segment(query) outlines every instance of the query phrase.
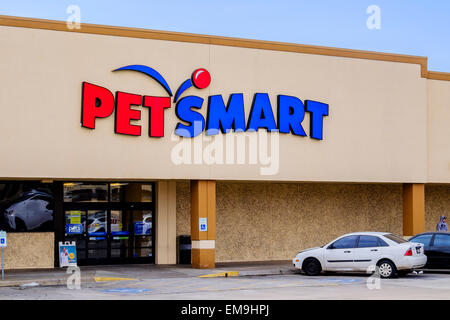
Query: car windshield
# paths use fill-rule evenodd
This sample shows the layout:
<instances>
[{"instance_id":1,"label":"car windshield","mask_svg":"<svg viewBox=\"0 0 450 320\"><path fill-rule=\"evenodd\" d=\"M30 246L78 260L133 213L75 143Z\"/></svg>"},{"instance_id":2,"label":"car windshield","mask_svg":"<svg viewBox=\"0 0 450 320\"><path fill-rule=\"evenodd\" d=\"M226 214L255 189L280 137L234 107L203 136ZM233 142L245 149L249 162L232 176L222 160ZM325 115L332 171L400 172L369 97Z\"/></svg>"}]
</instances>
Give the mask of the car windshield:
<instances>
[{"instance_id":1,"label":"car windshield","mask_svg":"<svg viewBox=\"0 0 450 320\"><path fill-rule=\"evenodd\" d=\"M390 240L395 242L399 244L403 243L407 243L408 241L396 235L392 234L387 234L383 236L387 238Z\"/></svg>"}]
</instances>

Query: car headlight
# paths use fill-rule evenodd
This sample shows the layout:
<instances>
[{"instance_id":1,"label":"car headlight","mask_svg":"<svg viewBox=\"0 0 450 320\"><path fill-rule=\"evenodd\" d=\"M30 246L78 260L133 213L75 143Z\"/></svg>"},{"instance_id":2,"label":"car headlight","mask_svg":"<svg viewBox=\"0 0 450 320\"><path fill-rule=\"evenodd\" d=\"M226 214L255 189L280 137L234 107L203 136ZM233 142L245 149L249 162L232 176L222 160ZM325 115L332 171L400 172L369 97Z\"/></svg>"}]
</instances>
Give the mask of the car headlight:
<instances>
[{"instance_id":1,"label":"car headlight","mask_svg":"<svg viewBox=\"0 0 450 320\"><path fill-rule=\"evenodd\" d=\"M6 209L5 212L6 215L13 216L14 214L14 210L10 209Z\"/></svg>"}]
</instances>

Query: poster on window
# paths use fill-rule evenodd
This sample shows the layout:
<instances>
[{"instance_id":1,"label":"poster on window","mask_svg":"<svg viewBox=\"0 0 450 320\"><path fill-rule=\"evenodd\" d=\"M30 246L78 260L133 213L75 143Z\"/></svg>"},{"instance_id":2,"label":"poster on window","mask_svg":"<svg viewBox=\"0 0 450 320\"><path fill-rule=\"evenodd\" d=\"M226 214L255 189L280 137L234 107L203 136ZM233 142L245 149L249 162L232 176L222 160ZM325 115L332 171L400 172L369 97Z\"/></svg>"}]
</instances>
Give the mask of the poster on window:
<instances>
[{"instance_id":1,"label":"poster on window","mask_svg":"<svg viewBox=\"0 0 450 320\"><path fill-rule=\"evenodd\" d=\"M81 224L67 224L66 227L66 233L69 235L78 234L82 234L83 232L83 225Z\"/></svg>"},{"instance_id":2,"label":"poster on window","mask_svg":"<svg viewBox=\"0 0 450 320\"><path fill-rule=\"evenodd\" d=\"M81 224L81 211L77 211L79 210L75 211L71 211L69 212L70 216L70 224Z\"/></svg>"},{"instance_id":3,"label":"poster on window","mask_svg":"<svg viewBox=\"0 0 450 320\"><path fill-rule=\"evenodd\" d=\"M59 242L59 261L60 267L78 266L77 265L76 244L75 242Z\"/></svg>"},{"instance_id":4,"label":"poster on window","mask_svg":"<svg viewBox=\"0 0 450 320\"><path fill-rule=\"evenodd\" d=\"M82 212L80 211L67 211L66 216L67 217L66 222L66 234L70 235L81 234L84 232L84 228L82 222Z\"/></svg>"},{"instance_id":5,"label":"poster on window","mask_svg":"<svg viewBox=\"0 0 450 320\"><path fill-rule=\"evenodd\" d=\"M12 181L0 182L0 228L8 232L50 232L54 231L53 215L54 201L50 184L46 184L35 181L24 181L18 182Z\"/></svg>"},{"instance_id":6,"label":"poster on window","mask_svg":"<svg viewBox=\"0 0 450 320\"><path fill-rule=\"evenodd\" d=\"M135 235L140 235L144 236L146 235L150 235L151 225L151 223L145 222L140 222L140 221L134 223Z\"/></svg>"}]
</instances>

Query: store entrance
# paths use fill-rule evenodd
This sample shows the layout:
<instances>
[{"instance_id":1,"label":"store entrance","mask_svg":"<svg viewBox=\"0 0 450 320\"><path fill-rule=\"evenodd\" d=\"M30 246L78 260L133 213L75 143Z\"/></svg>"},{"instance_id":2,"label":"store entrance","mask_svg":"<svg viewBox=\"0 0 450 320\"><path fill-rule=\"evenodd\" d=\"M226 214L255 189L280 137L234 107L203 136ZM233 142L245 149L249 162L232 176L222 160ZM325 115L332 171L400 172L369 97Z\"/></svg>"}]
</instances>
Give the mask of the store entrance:
<instances>
[{"instance_id":1,"label":"store entrance","mask_svg":"<svg viewBox=\"0 0 450 320\"><path fill-rule=\"evenodd\" d=\"M63 206L65 217L65 232L64 241L75 241L77 249L77 259L79 265L138 263L154 263L154 234L153 230L154 208L154 185L147 183L91 183L69 182L64 184L64 202Z\"/></svg>"}]
</instances>

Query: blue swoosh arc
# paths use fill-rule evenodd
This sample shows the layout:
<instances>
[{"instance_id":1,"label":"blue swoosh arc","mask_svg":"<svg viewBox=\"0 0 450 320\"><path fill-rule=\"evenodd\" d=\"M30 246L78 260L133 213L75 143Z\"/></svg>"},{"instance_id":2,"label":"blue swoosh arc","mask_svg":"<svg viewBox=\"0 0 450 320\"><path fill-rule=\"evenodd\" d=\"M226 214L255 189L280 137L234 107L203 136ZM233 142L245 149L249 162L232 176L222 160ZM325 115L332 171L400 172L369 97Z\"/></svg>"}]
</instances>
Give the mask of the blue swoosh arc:
<instances>
[{"instance_id":1,"label":"blue swoosh arc","mask_svg":"<svg viewBox=\"0 0 450 320\"><path fill-rule=\"evenodd\" d=\"M176 93L175 97L174 102L177 102L178 99L183 92L189 88L192 87L192 83L191 79L187 79L179 88Z\"/></svg>"},{"instance_id":2,"label":"blue swoosh arc","mask_svg":"<svg viewBox=\"0 0 450 320\"><path fill-rule=\"evenodd\" d=\"M145 74L149 76L155 80L166 90L169 95L170 96L174 96L173 95L169 86L163 76L154 69L150 67L143 65L129 65L113 70L114 71L112 72L117 71L127 70L140 72Z\"/></svg>"}]
</instances>

